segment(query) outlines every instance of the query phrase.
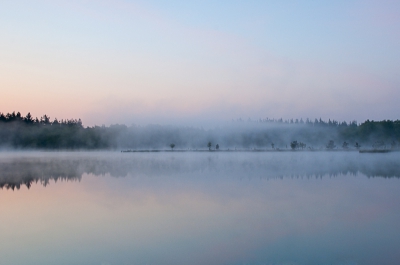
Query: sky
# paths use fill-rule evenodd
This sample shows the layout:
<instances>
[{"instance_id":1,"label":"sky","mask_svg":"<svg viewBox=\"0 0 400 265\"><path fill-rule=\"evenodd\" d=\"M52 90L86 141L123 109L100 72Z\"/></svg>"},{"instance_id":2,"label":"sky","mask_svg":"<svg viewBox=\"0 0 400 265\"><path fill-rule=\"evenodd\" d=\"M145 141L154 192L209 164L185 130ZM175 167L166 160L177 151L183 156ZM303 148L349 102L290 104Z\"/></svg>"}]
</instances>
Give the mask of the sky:
<instances>
[{"instance_id":1,"label":"sky","mask_svg":"<svg viewBox=\"0 0 400 265\"><path fill-rule=\"evenodd\" d=\"M46 114L53 119L81 118L85 126L118 124L181 124L195 126L215 125L234 119L284 118L319 118L362 122L367 120L399 119L400 77L398 70L400 61L400 2L387 0L287 1L226 0L216 1L156 1L101 0L95 1L16 0L0 2L0 112L20 111L24 116L29 112L36 117Z\"/></svg>"}]
</instances>

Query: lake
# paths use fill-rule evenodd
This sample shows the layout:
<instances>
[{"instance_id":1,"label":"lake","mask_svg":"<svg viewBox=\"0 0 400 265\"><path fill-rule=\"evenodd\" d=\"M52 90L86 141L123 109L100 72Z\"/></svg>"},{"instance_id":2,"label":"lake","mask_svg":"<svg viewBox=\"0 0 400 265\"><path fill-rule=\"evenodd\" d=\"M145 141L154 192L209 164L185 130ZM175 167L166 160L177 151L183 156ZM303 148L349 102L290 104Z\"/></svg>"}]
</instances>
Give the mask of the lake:
<instances>
[{"instance_id":1,"label":"lake","mask_svg":"<svg viewBox=\"0 0 400 265\"><path fill-rule=\"evenodd\" d=\"M400 257L400 153L374 154L361 154L354 152L173 152L147 153L92 152L0 152L0 236L0 265L34 264L46 265L55 264L119 265L148 264L328 264L399 264Z\"/></svg>"}]
</instances>

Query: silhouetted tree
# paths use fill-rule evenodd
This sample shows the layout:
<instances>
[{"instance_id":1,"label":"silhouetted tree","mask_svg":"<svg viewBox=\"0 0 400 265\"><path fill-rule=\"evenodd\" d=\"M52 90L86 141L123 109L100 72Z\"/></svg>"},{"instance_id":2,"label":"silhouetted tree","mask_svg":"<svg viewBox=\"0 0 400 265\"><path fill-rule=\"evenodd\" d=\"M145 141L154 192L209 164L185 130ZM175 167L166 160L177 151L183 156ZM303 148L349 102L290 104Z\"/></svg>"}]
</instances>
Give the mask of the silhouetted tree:
<instances>
[{"instance_id":1,"label":"silhouetted tree","mask_svg":"<svg viewBox=\"0 0 400 265\"><path fill-rule=\"evenodd\" d=\"M348 144L345 140L345 142L343 142L342 147L344 149L348 149Z\"/></svg>"},{"instance_id":2,"label":"silhouetted tree","mask_svg":"<svg viewBox=\"0 0 400 265\"><path fill-rule=\"evenodd\" d=\"M60 124L58 120L57 119L56 117L52 123L52 125L56 126Z\"/></svg>"},{"instance_id":3,"label":"silhouetted tree","mask_svg":"<svg viewBox=\"0 0 400 265\"><path fill-rule=\"evenodd\" d=\"M46 116L48 115L43 115L41 118L40 122L45 125L49 125L50 123L50 117Z\"/></svg>"},{"instance_id":4,"label":"silhouetted tree","mask_svg":"<svg viewBox=\"0 0 400 265\"><path fill-rule=\"evenodd\" d=\"M210 151L211 149L212 143L210 142L208 142L207 146L209 149Z\"/></svg>"},{"instance_id":5,"label":"silhouetted tree","mask_svg":"<svg viewBox=\"0 0 400 265\"><path fill-rule=\"evenodd\" d=\"M298 142L296 141L292 141L290 145L293 151L294 150L298 148Z\"/></svg>"},{"instance_id":6,"label":"silhouetted tree","mask_svg":"<svg viewBox=\"0 0 400 265\"><path fill-rule=\"evenodd\" d=\"M32 124L34 121L33 117L31 116L30 111L25 117L24 119L25 123L30 124Z\"/></svg>"},{"instance_id":7,"label":"silhouetted tree","mask_svg":"<svg viewBox=\"0 0 400 265\"><path fill-rule=\"evenodd\" d=\"M333 140L330 140L326 146L327 149L331 150L335 148L337 146L335 145Z\"/></svg>"},{"instance_id":8,"label":"silhouetted tree","mask_svg":"<svg viewBox=\"0 0 400 265\"><path fill-rule=\"evenodd\" d=\"M173 149L175 146L176 145L172 143L170 145L172 151Z\"/></svg>"},{"instance_id":9,"label":"silhouetted tree","mask_svg":"<svg viewBox=\"0 0 400 265\"><path fill-rule=\"evenodd\" d=\"M217 149L215 150L219 150L219 144L217 144L215 148Z\"/></svg>"},{"instance_id":10,"label":"silhouetted tree","mask_svg":"<svg viewBox=\"0 0 400 265\"><path fill-rule=\"evenodd\" d=\"M298 145L302 150L306 147L306 144L302 142L301 141Z\"/></svg>"}]
</instances>

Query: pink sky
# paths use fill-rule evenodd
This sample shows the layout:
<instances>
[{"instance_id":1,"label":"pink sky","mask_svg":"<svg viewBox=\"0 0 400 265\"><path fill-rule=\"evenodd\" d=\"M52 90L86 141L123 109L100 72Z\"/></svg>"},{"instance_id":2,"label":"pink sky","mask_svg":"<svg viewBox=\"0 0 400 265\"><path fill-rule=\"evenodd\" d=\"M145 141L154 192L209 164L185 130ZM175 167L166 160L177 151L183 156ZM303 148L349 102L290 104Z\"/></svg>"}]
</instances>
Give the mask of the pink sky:
<instances>
[{"instance_id":1,"label":"pink sky","mask_svg":"<svg viewBox=\"0 0 400 265\"><path fill-rule=\"evenodd\" d=\"M39 117L46 113L52 118L82 118L85 125L120 123L130 124L175 123L196 125L213 124L238 118L315 118L363 121L367 119L397 119L399 111L400 83L397 70L400 60L398 49L400 22L393 12L400 7L396 2L358 1L350 3L342 1L324 5L311 2L276 4L253 1L246 4L231 2L215 4L206 1L201 5L172 2L168 5L155 1L130 3L104 0L80 2L18 1L0 4L0 33L3 37L0 43L0 112L20 111L24 115L28 112Z\"/></svg>"}]
</instances>

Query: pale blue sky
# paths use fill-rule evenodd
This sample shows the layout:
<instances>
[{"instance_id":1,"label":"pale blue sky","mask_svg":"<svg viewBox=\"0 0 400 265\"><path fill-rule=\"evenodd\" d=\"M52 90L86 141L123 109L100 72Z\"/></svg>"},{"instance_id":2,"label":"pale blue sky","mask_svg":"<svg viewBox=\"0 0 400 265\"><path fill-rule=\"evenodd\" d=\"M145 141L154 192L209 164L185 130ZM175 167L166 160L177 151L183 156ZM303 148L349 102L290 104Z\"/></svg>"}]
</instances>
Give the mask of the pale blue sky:
<instances>
[{"instance_id":1,"label":"pale blue sky","mask_svg":"<svg viewBox=\"0 0 400 265\"><path fill-rule=\"evenodd\" d=\"M20 111L24 114L29 111L36 117L46 113L53 118L82 118L85 125L119 123L177 123L203 126L234 118L315 118L362 121L366 119L399 119L400 106L397 102L400 97L398 66L400 59L400 2L394 1L141 1L3 1L0 5L0 85L3 95L0 99L1 112Z\"/></svg>"}]
</instances>

